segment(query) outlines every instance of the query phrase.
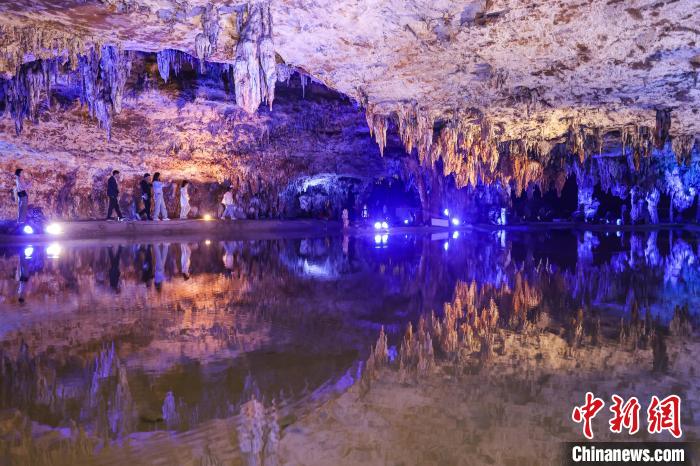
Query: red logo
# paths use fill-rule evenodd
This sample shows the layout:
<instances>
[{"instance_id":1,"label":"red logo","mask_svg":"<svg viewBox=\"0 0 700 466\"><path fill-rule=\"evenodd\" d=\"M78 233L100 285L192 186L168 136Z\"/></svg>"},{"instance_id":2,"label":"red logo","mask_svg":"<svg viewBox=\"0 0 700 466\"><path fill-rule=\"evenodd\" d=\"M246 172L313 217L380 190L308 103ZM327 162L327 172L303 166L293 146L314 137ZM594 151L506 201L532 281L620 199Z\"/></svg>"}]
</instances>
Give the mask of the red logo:
<instances>
[{"instance_id":1,"label":"red logo","mask_svg":"<svg viewBox=\"0 0 700 466\"><path fill-rule=\"evenodd\" d=\"M594 396L592 392L586 392L586 401L584 405L575 407L572 413L572 418L574 422L579 423L583 422L583 432L585 437L589 439L593 439L593 434L591 422L598 412L602 409L605 404L603 400Z\"/></svg>"},{"instance_id":2,"label":"red logo","mask_svg":"<svg viewBox=\"0 0 700 466\"><path fill-rule=\"evenodd\" d=\"M661 400L653 395L647 410L647 430L651 435L668 431L676 438L680 438L682 434L680 415L681 399L676 395L670 395ZM622 433L623 429L630 435L636 434L640 429L640 416L641 406L637 397L630 397L627 401L615 394L611 395L612 403L609 409L613 415L608 423L611 433ZM594 396L593 392L587 392L585 396L585 403L580 406L575 406L572 413L572 420L577 423L583 423L583 435L590 440L594 438L592 426L592 421L605 404L603 400Z\"/></svg>"},{"instance_id":3,"label":"red logo","mask_svg":"<svg viewBox=\"0 0 700 466\"><path fill-rule=\"evenodd\" d=\"M626 402L620 397L618 395L612 394L613 405L609 408L613 415L609 422L611 432L616 433L621 433L623 428L627 429L629 434L632 435L639 431L639 419L640 405L638 400L636 397L632 397Z\"/></svg>"},{"instance_id":4,"label":"red logo","mask_svg":"<svg viewBox=\"0 0 700 466\"><path fill-rule=\"evenodd\" d=\"M648 433L660 433L665 430L669 431L675 438L680 438L682 434L682 430L680 424L680 411L681 399L676 395L671 395L661 400L656 396L652 396L651 402L647 411L648 429Z\"/></svg>"}]
</instances>

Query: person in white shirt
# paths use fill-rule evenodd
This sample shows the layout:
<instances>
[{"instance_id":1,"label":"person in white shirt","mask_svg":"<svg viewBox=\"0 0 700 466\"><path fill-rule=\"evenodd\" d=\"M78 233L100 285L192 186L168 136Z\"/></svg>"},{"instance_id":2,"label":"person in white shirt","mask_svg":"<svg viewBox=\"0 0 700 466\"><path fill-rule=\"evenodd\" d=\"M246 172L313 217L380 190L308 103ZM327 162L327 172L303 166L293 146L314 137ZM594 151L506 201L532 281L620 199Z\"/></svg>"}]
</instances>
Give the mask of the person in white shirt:
<instances>
[{"instance_id":1,"label":"person in white shirt","mask_svg":"<svg viewBox=\"0 0 700 466\"><path fill-rule=\"evenodd\" d=\"M15 171L15 183L14 194L18 204L18 209L17 222L21 224L26 222L28 206L28 193L29 183L22 175L23 169L18 167Z\"/></svg>"},{"instance_id":2,"label":"person in white shirt","mask_svg":"<svg viewBox=\"0 0 700 466\"><path fill-rule=\"evenodd\" d=\"M191 253L191 249L188 243L180 243L181 249L181 272L183 276L184 280L188 280L190 277Z\"/></svg>"},{"instance_id":3,"label":"person in white shirt","mask_svg":"<svg viewBox=\"0 0 700 466\"><path fill-rule=\"evenodd\" d=\"M226 218L227 214L231 220L235 220L234 207L234 202L232 192L232 188L233 187L229 186L226 191L222 199L222 203L224 207L224 211L221 217L222 220Z\"/></svg>"},{"instance_id":4,"label":"person in white shirt","mask_svg":"<svg viewBox=\"0 0 700 466\"><path fill-rule=\"evenodd\" d=\"M188 189L189 182L187 180L183 180L181 185L180 192L180 204L181 208L180 213L180 219L187 219L189 213L191 208L189 203L190 197Z\"/></svg>"},{"instance_id":5,"label":"person in white shirt","mask_svg":"<svg viewBox=\"0 0 700 466\"><path fill-rule=\"evenodd\" d=\"M154 199L154 208L153 219L157 221L160 220L161 214L165 222L169 220L167 211L164 200L164 196L163 192L164 184L160 179L160 173L156 172L153 177L153 183L152 187Z\"/></svg>"}]
</instances>

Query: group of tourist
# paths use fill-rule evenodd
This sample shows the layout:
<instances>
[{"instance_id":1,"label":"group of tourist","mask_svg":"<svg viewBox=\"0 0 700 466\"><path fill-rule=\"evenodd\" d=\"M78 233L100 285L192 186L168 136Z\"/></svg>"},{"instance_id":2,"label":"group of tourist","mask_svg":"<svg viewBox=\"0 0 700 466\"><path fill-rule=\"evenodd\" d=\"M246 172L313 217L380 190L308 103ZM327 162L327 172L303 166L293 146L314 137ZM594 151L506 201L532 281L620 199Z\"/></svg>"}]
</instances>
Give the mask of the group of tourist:
<instances>
[{"instance_id":1,"label":"group of tourist","mask_svg":"<svg viewBox=\"0 0 700 466\"><path fill-rule=\"evenodd\" d=\"M167 210L163 191L167 184L161 180L161 174L157 172L152 176L148 173L144 174L139 184L141 194L140 198L143 206L137 213L138 219L145 220L166 221L170 220ZM15 173L15 185L13 189L13 195L18 207L17 222L21 224L26 223L27 219L29 182L22 168L16 168ZM107 182L107 188L108 206L106 220L113 220L112 214L116 213L117 220L121 221L125 219L119 205L119 188L120 174L119 170L113 170ZM187 219L191 210L190 201L189 184L188 180L183 180L180 184L180 219ZM226 190L221 201L223 209L220 219L229 218L235 220L234 201L231 185Z\"/></svg>"},{"instance_id":2,"label":"group of tourist","mask_svg":"<svg viewBox=\"0 0 700 466\"><path fill-rule=\"evenodd\" d=\"M168 215L163 192L165 184L161 179L161 173L155 172L151 180L151 174L145 173L139 184L141 195L140 197L143 204L143 208L137 212L138 219L161 221L159 220L169 221L170 219ZM124 220L118 203L119 191L118 183L120 175L119 170L114 170L108 180L107 189L107 193L109 200L109 205L106 220L112 220L112 213L116 212L118 221ZM190 205L189 184L188 180L183 180L180 187L180 219L186 219L191 209Z\"/></svg>"}]
</instances>

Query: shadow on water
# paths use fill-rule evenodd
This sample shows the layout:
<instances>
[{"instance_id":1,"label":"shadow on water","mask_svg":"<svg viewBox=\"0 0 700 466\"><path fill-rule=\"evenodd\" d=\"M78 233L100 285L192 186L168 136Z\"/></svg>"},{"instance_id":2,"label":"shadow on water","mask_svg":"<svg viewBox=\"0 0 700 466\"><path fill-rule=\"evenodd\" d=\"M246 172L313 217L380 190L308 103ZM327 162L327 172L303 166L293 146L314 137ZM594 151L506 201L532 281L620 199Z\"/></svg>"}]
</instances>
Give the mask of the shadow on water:
<instances>
[{"instance_id":1,"label":"shadow on water","mask_svg":"<svg viewBox=\"0 0 700 466\"><path fill-rule=\"evenodd\" d=\"M491 352L499 345L480 334L489 325L525 334L534 327L564 336L573 348L586 339L617 339L629 347L656 347L654 369L663 372L668 364L660 334L691 333L698 320L698 240L686 233L603 234L566 232L500 233L455 233L423 236L389 235L301 240L241 241L75 246L56 244L0 249L0 410L0 464L148 463L174 457L179 464L212 464L231 458L252 463L273 461L286 428L324 401L343 393L359 380L365 359L381 328L386 331L389 358L420 358L400 348L407 324L413 323L420 337L421 326L463 325L452 343L439 338L425 350L445 355L462 344L476 352ZM475 311L449 315L469 300Z\"/></svg>"}]
</instances>

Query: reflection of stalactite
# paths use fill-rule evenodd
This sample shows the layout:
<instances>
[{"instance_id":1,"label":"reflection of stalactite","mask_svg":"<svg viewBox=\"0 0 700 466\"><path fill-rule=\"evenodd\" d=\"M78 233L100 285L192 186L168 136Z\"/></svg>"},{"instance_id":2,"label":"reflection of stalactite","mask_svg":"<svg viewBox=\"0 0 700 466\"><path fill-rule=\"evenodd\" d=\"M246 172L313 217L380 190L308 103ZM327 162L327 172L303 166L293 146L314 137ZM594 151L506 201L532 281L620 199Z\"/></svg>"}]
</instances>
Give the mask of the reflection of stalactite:
<instances>
[{"instance_id":1,"label":"reflection of stalactite","mask_svg":"<svg viewBox=\"0 0 700 466\"><path fill-rule=\"evenodd\" d=\"M238 440L239 446L249 466L276 465L277 452L280 435L279 425L275 403L273 402L271 409L266 412L264 405L259 401L256 396L252 396L249 400L242 405L238 430Z\"/></svg>"},{"instance_id":2,"label":"reflection of stalactite","mask_svg":"<svg viewBox=\"0 0 700 466\"><path fill-rule=\"evenodd\" d=\"M172 391L168 391L164 400L162 407L162 416L168 429L177 429L180 424L180 417L178 412L174 395Z\"/></svg>"},{"instance_id":3,"label":"reflection of stalactite","mask_svg":"<svg viewBox=\"0 0 700 466\"><path fill-rule=\"evenodd\" d=\"M671 335L678 337L688 337L693 334L693 329L687 304L682 306L676 305L674 311L674 315L669 325L669 331Z\"/></svg>"}]
</instances>

